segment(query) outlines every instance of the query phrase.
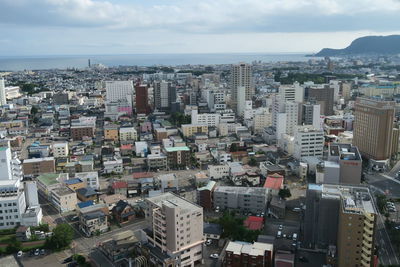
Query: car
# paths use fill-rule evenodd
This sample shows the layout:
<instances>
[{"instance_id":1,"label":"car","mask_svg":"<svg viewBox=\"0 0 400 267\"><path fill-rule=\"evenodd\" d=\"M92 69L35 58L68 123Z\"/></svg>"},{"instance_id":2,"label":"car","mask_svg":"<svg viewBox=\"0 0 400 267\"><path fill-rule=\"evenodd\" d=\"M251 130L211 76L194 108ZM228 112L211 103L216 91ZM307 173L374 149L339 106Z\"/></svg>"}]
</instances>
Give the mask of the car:
<instances>
[{"instance_id":1,"label":"car","mask_svg":"<svg viewBox=\"0 0 400 267\"><path fill-rule=\"evenodd\" d=\"M283 224L279 225L278 229L281 230L283 229L283 225L281 225Z\"/></svg>"},{"instance_id":2,"label":"car","mask_svg":"<svg viewBox=\"0 0 400 267\"><path fill-rule=\"evenodd\" d=\"M29 257L35 256L34 255L34 250L30 250L29 253Z\"/></svg>"},{"instance_id":3,"label":"car","mask_svg":"<svg viewBox=\"0 0 400 267\"><path fill-rule=\"evenodd\" d=\"M63 264L67 263L72 262L73 259L71 255L70 257L66 258L62 261L62 265Z\"/></svg>"},{"instance_id":4,"label":"car","mask_svg":"<svg viewBox=\"0 0 400 267\"><path fill-rule=\"evenodd\" d=\"M34 254L36 256L38 256L40 254L40 250L39 249L35 249Z\"/></svg>"},{"instance_id":5,"label":"car","mask_svg":"<svg viewBox=\"0 0 400 267\"><path fill-rule=\"evenodd\" d=\"M400 230L400 225L396 226L395 225L394 229L399 230Z\"/></svg>"},{"instance_id":6,"label":"car","mask_svg":"<svg viewBox=\"0 0 400 267\"><path fill-rule=\"evenodd\" d=\"M211 239L207 239L209 240L206 240L205 244L207 245L211 245L212 244L212 240Z\"/></svg>"},{"instance_id":7,"label":"car","mask_svg":"<svg viewBox=\"0 0 400 267\"><path fill-rule=\"evenodd\" d=\"M293 233L293 237L292 235L293 241L297 241L297 233Z\"/></svg>"},{"instance_id":8,"label":"car","mask_svg":"<svg viewBox=\"0 0 400 267\"><path fill-rule=\"evenodd\" d=\"M264 217L265 215L265 213L263 211L261 214L261 217Z\"/></svg>"},{"instance_id":9,"label":"car","mask_svg":"<svg viewBox=\"0 0 400 267\"><path fill-rule=\"evenodd\" d=\"M277 238L281 238L282 234L281 230L280 232L279 230L277 233Z\"/></svg>"},{"instance_id":10,"label":"car","mask_svg":"<svg viewBox=\"0 0 400 267\"><path fill-rule=\"evenodd\" d=\"M300 212L301 210L301 208L297 207L293 208L293 211L296 212Z\"/></svg>"},{"instance_id":11,"label":"car","mask_svg":"<svg viewBox=\"0 0 400 267\"><path fill-rule=\"evenodd\" d=\"M292 239L292 235L289 234L285 237L287 237L287 239Z\"/></svg>"},{"instance_id":12,"label":"car","mask_svg":"<svg viewBox=\"0 0 400 267\"><path fill-rule=\"evenodd\" d=\"M219 255L217 254L212 254L211 253L210 258L217 259L219 258Z\"/></svg>"},{"instance_id":13,"label":"car","mask_svg":"<svg viewBox=\"0 0 400 267\"><path fill-rule=\"evenodd\" d=\"M78 221L79 219L79 217L77 216L73 216L71 220L72 221Z\"/></svg>"},{"instance_id":14,"label":"car","mask_svg":"<svg viewBox=\"0 0 400 267\"><path fill-rule=\"evenodd\" d=\"M286 238L287 237L286 234L282 234L284 235L281 237Z\"/></svg>"},{"instance_id":15,"label":"car","mask_svg":"<svg viewBox=\"0 0 400 267\"><path fill-rule=\"evenodd\" d=\"M297 243L295 242L291 244L293 245L292 246L296 248L297 247Z\"/></svg>"},{"instance_id":16,"label":"car","mask_svg":"<svg viewBox=\"0 0 400 267\"><path fill-rule=\"evenodd\" d=\"M300 256L299 259L301 262L308 262L308 259L306 257L302 256Z\"/></svg>"},{"instance_id":17,"label":"car","mask_svg":"<svg viewBox=\"0 0 400 267\"><path fill-rule=\"evenodd\" d=\"M17 256L18 257L22 257L23 253L22 251L18 251Z\"/></svg>"},{"instance_id":18,"label":"car","mask_svg":"<svg viewBox=\"0 0 400 267\"><path fill-rule=\"evenodd\" d=\"M40 255L45 255L45 249L41 249L40 251Z\"/></svg>"}]
</instances>

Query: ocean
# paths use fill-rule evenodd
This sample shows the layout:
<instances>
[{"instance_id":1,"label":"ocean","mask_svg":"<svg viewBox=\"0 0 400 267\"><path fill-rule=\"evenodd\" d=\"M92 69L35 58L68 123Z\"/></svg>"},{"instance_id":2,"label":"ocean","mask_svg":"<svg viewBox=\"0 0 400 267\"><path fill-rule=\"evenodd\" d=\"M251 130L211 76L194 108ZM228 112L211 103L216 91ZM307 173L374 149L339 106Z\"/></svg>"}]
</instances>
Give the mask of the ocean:
<instances>
[{"instance_id":1,"label":"ocean","mask_svg":"<svg viewBox=\"0 0 400 267\"><path fill-rule=\"evenodd\" d=\"M291 61L306 61L310 59L306 54L294 54L290 53L284 54L256 54L258 53L228 54L140 54L118 55L99 55L59 56L42 56L20 57L11 57L0 56L0 71L7 71L37 70L50 69L83 68L88 67L88 58L93 65L99 63L109 67L122 66L147 66L160 65L171 66L191 64L229 64L243 62L261 61L266 62Z\"/></svg>"}]
</instances>

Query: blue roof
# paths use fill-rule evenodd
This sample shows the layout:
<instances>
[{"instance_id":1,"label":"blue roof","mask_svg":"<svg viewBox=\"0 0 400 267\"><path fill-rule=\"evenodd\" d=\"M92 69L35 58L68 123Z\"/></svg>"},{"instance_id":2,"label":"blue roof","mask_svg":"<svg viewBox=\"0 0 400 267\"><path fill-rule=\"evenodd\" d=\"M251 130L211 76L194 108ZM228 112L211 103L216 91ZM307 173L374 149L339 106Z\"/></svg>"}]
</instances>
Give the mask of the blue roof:
<instances>
[{"instance_id":1,"label":"blue roof","mask_svg":"<svg viewBox=\"0 0 400 267\"><path fill-rule=\"evenodd\" d=\"M81 202L77 204L80 209L94 205L94 202L92 200L88 200L90 201Z\"/></svg>"},{"instance_id":2,"label":"blue roof","mask_svg":"<svg viewBox=\"0 0 400 267\"><path fill-rule=\"evenodd\" d=\"M65 180L65 184L69 185L76 184L81 182L83 181L79 178L75 178L73 179Z\"/></svg>"},{"instance_id":3,"label":"blue roof","mask_svg":"<svg viewBox=\"0 0 400 267\"><path fill-rule=\"evenodd\" d=\"M313 190L323 191L322 190L322 185L314 184L309 184L308 187L308 189Z\"/></svg>"}]
</instances>

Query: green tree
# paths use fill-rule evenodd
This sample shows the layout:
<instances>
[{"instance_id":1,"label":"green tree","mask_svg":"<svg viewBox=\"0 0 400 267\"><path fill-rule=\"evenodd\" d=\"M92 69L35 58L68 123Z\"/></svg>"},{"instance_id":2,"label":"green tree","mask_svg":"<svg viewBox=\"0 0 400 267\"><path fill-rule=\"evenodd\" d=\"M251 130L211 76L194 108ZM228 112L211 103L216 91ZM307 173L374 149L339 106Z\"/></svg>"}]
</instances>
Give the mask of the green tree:
<instances>
[{"instance_id":1,"label":"green tree","mask_svg":"<svg viewBox=\"0 0 400 267\"><path fill-rule=\"evenodd\" d=\"M72 258L77 262L79 266L84 266L86 262L86 258L83 256L79 254L74 254Z\"/></svg>"},{"instance_id":2,"label":"green tree","mask_svg":"<svg viewBox=\"0 0 400 267\"><path fill-rule=\"evenodd\" d=\"M386 205L387 199L385 195L381 194L376 194L376 200L377 206L380 212L381 213L385 213L386 209Z\"/></svg>"},{"instance_id":3,"label":"green tree","mask_svg":"<svg viewBox=\"0 0 400 267\"><path fill-rule=\"evenodd\" d=\"M255 157L253 156L251 157L250 158L250 159L248 163L250 166L257 166L258 163Z\"/></svg>"},{"instance_id":4,"label":"green tree","mask_svg":"<svg viewBox=\"0 0 400 267\"><path fill-rule=\"evenodd\" d=\"M38 113L38 108L36 106L32 106L31 111L31 115L33 115L33 116Z\"/></svg>"},{"instance_id":5,"label":"green tree","mask_svg":"<svg viewBox=\"0 0 400 267\"><path fill-rule=\"evenodd\" d=\"M232 143L230 146L230 152L237 152L238 150L237 144L236 143Z\"/></svg>"},{"instance_id":6,"label":"green tree","mask_svg":"<svg viewBox=\"0 0 400 267\"><path fill-rule=\"evenodd\" d=\"M53 235L46 241L46 247L57 250L61 250L68 247L71 243L74 235L74 231L70 225L66 223L64 223L56 226L53 231Z\"/></svg>"},{"instance_id":7,"label":"green tree","mask_svg":"<svg viewBox=\"0 0 400 267\"><path fill-rule=\"evenodd\" d=\"M12 254L17 252L23 249L22 248L21 242L18 241L14 239L11 243L7 245L6 250L6 254Z\"/></svg>"},{"instance_id":8,"label":"green tree","mask_svg":"<svg viewBox=\"0 0 400 267\"><path fill-rule=\"evenodd\" d=\"M280 189L278 195L283 199L290 198L291 196L291 194L290 189L285 186L283 189Z\"/></svg>"}]
</instances>

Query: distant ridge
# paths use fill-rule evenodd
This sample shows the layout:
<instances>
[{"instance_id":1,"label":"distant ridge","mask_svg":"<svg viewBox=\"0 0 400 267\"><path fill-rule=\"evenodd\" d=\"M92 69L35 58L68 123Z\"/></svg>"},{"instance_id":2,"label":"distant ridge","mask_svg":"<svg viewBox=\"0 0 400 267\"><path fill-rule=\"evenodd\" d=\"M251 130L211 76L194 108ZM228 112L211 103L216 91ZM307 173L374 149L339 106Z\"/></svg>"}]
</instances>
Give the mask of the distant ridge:
<instances>
[{"instance_id":1,"label":"distant ridge","mask_svg":"<svg viewBox=\"0 0 400 267\"><path fill-rule=\"evenodd\" d=\"M323 57L328 56L341 56L364 55L387 55L400 54L400 35L392 35L388 36L367 36L355 39L349 46L343 49L337 49L325 48L313 56Z\"/></svg>"}]
</instances>

